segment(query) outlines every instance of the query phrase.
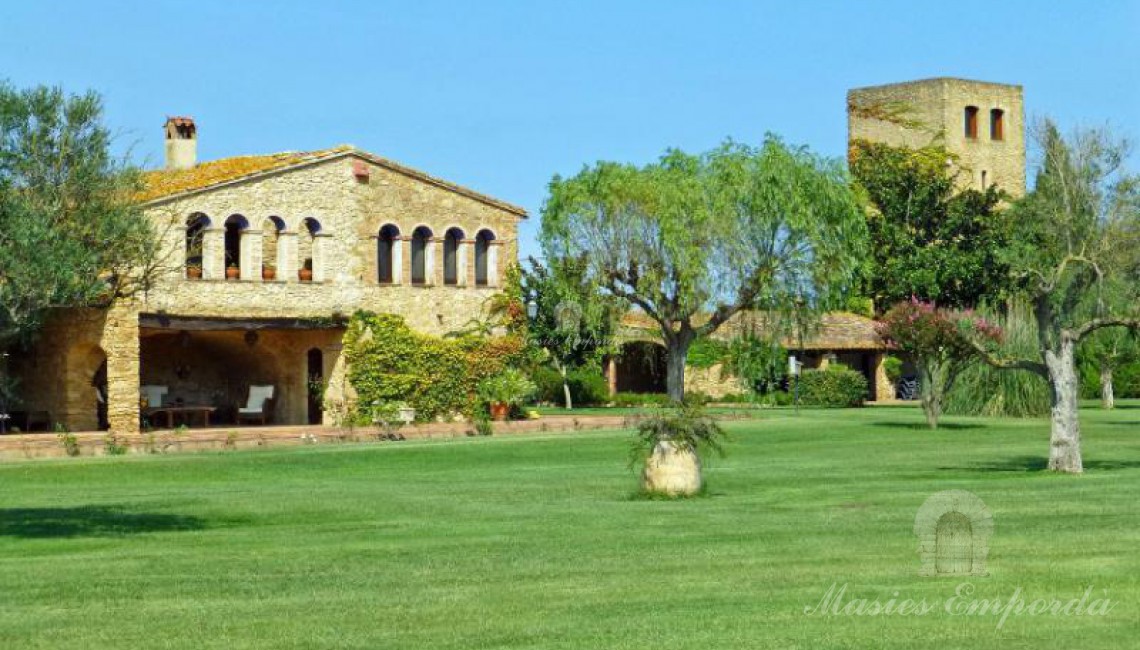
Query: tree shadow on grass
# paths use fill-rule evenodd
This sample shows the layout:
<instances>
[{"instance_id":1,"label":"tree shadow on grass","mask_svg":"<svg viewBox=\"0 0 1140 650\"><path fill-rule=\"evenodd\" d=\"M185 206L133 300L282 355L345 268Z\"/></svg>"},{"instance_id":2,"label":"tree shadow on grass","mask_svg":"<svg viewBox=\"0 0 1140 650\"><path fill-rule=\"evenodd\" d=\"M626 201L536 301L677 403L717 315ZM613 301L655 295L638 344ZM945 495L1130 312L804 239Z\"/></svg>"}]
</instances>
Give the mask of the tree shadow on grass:
<instances>
[{"instance_id":1,"label":"tree shadow on grass","mask_svg":"<svg viewBox=\"0 0 1140 650\"><path fill-rule=\"evenodd\" d=\"M1027 456L1021 456L990 463L985 463L968 466L947 466L937 468L942 470L997 472L1022 472L1026 473L1047 471L1048 461L1047 457ZM1112 471L1116 470L1140 468L1140 461L1128 460L1086 460L1083 463L1085 471Z\"/></svg>"},{"instance_id":2,"label":"tree shadow on grass","mask_svg":"<svg viewBox=\"0 0 1140 650\"><path fill-rule=\"evenodd\" d=\"M85 506L66 508L0 508L0 537L39 538L110 537L156 532L187 531L201 530L207 527L207 521L195 516L131 511L121 506Z\"/></svg>"},{"instance_id":3,"label":"tree shadow on grass","mask_svg":"<svg viewBox=\"0 0 1140 650\"><path fill-rule=\"evenodd\" d=\"M908 422L886 421L872 422L872 426L902 429L932 431L925 422ZM980 429L985 425L974 423L944 422L939 422L938 429L953 430L959 430Z\"/></svg>"}]
</instances>

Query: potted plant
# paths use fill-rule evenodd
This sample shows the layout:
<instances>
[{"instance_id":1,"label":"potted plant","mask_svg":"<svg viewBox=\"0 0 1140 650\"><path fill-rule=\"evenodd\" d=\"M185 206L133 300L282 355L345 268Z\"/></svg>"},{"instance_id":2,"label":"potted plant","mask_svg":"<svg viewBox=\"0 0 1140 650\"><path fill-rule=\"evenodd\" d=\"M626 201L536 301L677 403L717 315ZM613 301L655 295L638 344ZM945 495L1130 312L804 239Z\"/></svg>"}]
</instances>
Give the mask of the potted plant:
<instances>
[{"instance_id":1,"label":"potted plant","mask_svg":"<svg viewBox=\"0 0 1140 650\"><path fill-rule=\"evenodd\" d=\"M191 263L186 265L186 276L188 279L195 280L201 279L202 275L202 267L200 263Z\"/></svg>"},{"instance_id":2,"label":"potted plant","mask_svg":"<svg viewBox=\"0 0 1140 650\"><path fill-rule=\"evenodd\" d=\"M271 263L263 264L262 271L262 279L268 281L275 280L276 276L276 266Z\"/></svg>"},{"instance_id":3,"label":"potted plant","mask_svg":"<svg viewBox=\"0 0 1140 650\"><path fill-rule=\"evenodd\" d=\"M702 449L708 449L723 455L723 450L720 443L724 436L724 432L716 421L704 413L699 406L685 405L679 409L670 409L661 414L644 419L637 426L637 432L631 451L631 467L640 460L644 462L642 477L642 488L645 493L669 496L690 496L698 493L702 487L701 463L699 453Z\"/></svg>"},{"instance_id":4,"label":"potted plant","mask_svg":"<svg viewBox=\"0 0 1140 650\"><path fill-rule=\"evenodd\" d=\"M507 368L498 374L483 380L477 388L477 393L480 399L489 405L492 418L499 421L506 420L511 406L520 404L536 391L536 385L522 372L513 368Z\"/></svg>"},{"instance_id":5,"label":"potted plant","mask_svg":"<svg viewBox=\"0 0 1140 650\"><path fill-rule=\"evenodd\" d=\"M312 264L312 258L307 258L298 272L299 280L303 282L311 282L313 277Z\"/></svg>"},{"instance_id":6,"label":"potted plant","mask_svg":"<svg viewBox=\"0 0 1140 650\"><path fill-rule=\"evenodd\" d=\"M240 278L240 269L235 263L230 263L226 270L226 280L235 280Z\"/></svg>"}]
</instances>

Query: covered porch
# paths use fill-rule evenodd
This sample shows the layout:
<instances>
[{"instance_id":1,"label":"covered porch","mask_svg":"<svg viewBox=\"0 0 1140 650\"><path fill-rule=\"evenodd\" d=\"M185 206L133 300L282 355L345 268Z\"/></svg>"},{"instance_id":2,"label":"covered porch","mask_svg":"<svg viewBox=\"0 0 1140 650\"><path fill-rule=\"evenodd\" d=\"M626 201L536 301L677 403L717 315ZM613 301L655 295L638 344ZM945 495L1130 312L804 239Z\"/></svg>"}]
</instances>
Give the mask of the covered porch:
<instances>
[{"instance_id":1,"label":"covered porch","mask_svg":"<svg viewBox=\"0 0 1140 650\"><path fill-rule=\"evenodd\" d=\"M332 424L325 412L324 400L329 389L342 389L344 375L341 344L343 325L304 319L242 319L187 317L142 314L139 323L139 385L141 426L148 429L184 425L190 428L247 424L284 425ZM245 408L261 406L259 395L272 394L260 413L241 412Z\"/></svg>"}]
</instances>

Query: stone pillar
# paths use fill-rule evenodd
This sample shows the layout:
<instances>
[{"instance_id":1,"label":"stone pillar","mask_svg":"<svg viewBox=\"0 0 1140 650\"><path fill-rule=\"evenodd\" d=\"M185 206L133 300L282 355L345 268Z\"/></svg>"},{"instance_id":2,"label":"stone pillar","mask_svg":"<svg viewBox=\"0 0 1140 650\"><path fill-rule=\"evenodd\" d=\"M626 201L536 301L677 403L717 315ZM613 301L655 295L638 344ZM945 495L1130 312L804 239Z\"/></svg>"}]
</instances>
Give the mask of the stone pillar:
<instances>
[{"instance_id":1,"label":"stone pillar","mask_svg":"<svg viewBox=\"0 0 1140 650\"><path fill-rule=\"evenodd\" d=\"M319 232L313 235L312 249L313 269L313 283L319 283L331 279L331 275L328 271L325 258L332 253L331 246L332 242L328 233L323 232Z\"/></svg>"},{"instance_id":2,"label":"stone pillar","mask_svg":"<svg viewBox=\"0 0 1140 650\"><path fill-rule=\"evenodd\" d=\"M500 267L500 260L506 256L501 254L503 241L497 239L490 242L488 249L488 287L495 287L499 286L503 271Z\"/></svg>"},{"instance_id":3,"label":"stone pillar","mask_svg":"<svg viewBox=\"0 0 1140 650\"><path fill-rule=\"evenodd\" d=\"M428 258L431 262L428 275L429 283L435 286L444 286L444 282L445 238L441 237L433 237L428 247L430 253Z\"/></svg>"},{"instance_id":4,"label":"stone pillar","mask_svg":"<svg viewBox=\"0 0 1140 650\"><path fill-rule=\"evenodd\" d=\"M225 278L224 241L225 228L208 228L203 230L202 247L202 258L203 279L210 280L221 280Z\"/></svg>"},{"instance_id":5,"label":"stone pillar","mask_svg":"<svg viewBox=\"0 0 1140 650\"><path fill-rule=\"evenodd\" d=\"M279 235L278 248L277 275L278 279L289 282L298 282L299 263L298 258L298 233L294 231L281 231Z\"/></svg>"},{"instance_id":6,"label":"stone pillar","mask_svg":"<svg viewBox=\"0 0 1140 650\"><path fill-rule=\"evenodd\" d=\"M425 284L430 285L441 284L437 281L436 248L439 246L437 238L432 237L425 240L425 249L424 253L425 259Z\"/></svg>"},{"instance_id":7,"label":"stone pillar","mask_svg":"<svg viewBox=\"0 0 1140 650\"><path fill-rule=\"evenodd\" d=\"M399 266L401 278L406 278L409 285L412 281L412 257L411 250L412 240L411 236L401 236L399 239L399 247L402 252L406 251L407 255L403 255Z\"/></svg>"},{"instance_id":8,"label":"stone pillar","mask_svg":"<svg viewBox=\"0 0 1140 650\"><path fill-rule=\"evenodd\" d=\"M819 363L817 367L818 370L823 371L828 369L830 362L830 358L831 352L822 352L819 358Z\"/></svg>"},{"instance_id":9,"label":"stone pillar","mask_svg":"<svg viewBox=\"0 0 1140 650\"><path fill-rule=\"evenodd\" d=\"M393 284L397 285L402 283L404 277L407 277L404 272L404 265L403 261L405 257L410 257L410 255L404 255L405 243L404 238L398 236L394 239L392 248Z\"/></svg>"},{"instance_id":10,"label":"stone pillar","mask_svg":"<svg viewBox=\"0 0 1140 650\"><path fill-rule=\"evenodd\" d=\"M476 274L475 270L476 266L475 262L476 258L476 239L470 239L468 240L463 240L460 246L461 251L463 251L466 259L470 261L466 266L463 275L465 279L466 285L474 287L476 284Z\"/></svg>"},{"instance_id":11,"label":"stone pillar","mask_svg":"<svg viewBox=\"0 0 1140 650\"><path fill-rule=\"evenodd\" d=\"M111 432L118 434L138 433L140 429L140 331L137 311L128 306L113 307L107 314L102 337L102 345L107 357L107 415Z\"/></svg>"},{"instance_id":12,"label":"stone pillar","mask_svg":"<svg viewBox=\"0 0 1140 650\"><path fill-rule=\"evenodd\" d=\"M468 283L468 247L465 240L457 240L456 245L456 278L458 286L467 286L474 283Z\"/></svg>"},{"instance_id":13,"label":"stone pillar","mask_svg":"<svg viewBox=\"0 0 1140 650\"><path fill-rule=\"evenodd\" d=\"M337 410L344 412L355 402L356 394L347 378L347 366L343 354L343 344L335 343L322 347L323 375L326 384L325 397L326 404L334 408L325 408L322 414L322 425L327 426L336 426Z\"/></svg>"},{"instance_id":14,"label":"stone pillar","mask_svg":"<svg viewBox=\"0 0 1140 650\"><path fill-rule=\"evenodd\" d=\"M240 258L240 279L248 281L262 281L261 273L263 253L263 233L259 230L247 230L241 236L240 245L241 249Z\"/></svg>"}]
</instances>

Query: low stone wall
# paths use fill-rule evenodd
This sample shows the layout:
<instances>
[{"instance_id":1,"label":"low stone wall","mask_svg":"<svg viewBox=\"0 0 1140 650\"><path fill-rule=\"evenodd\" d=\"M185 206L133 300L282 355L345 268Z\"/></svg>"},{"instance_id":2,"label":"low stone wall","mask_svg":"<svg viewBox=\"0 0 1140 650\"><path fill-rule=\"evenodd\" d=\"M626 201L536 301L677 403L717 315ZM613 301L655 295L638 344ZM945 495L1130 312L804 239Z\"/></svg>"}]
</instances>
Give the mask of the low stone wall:
<instances>
[{"instance_id":1,"label":"low stone wall","mask_svg":"<svg viewBox=\"0 0 1140 650\"><path fill-rule=\"evenodd\" d=\"M159 430L143 433L118 435L115 439L119 445L126 445L128 454L166 453L355 442L384 440L377 427L360 427L353 429L319 426L270 426L264 427L194 429L181 433L171 430ZM493 423L495 435L540 434L623 428L630 426L630 420L624 416L547 416L540 419ZM56 435L46 433L0 435L0 460L16 460L67 456L64 445ZM464 422L432 423L401 427L394 432L407 440L463 437L474 434L473 424ZM101 432L74 433L80 457L107 455L108 434Z\"/></svg>"}]
</instances>

